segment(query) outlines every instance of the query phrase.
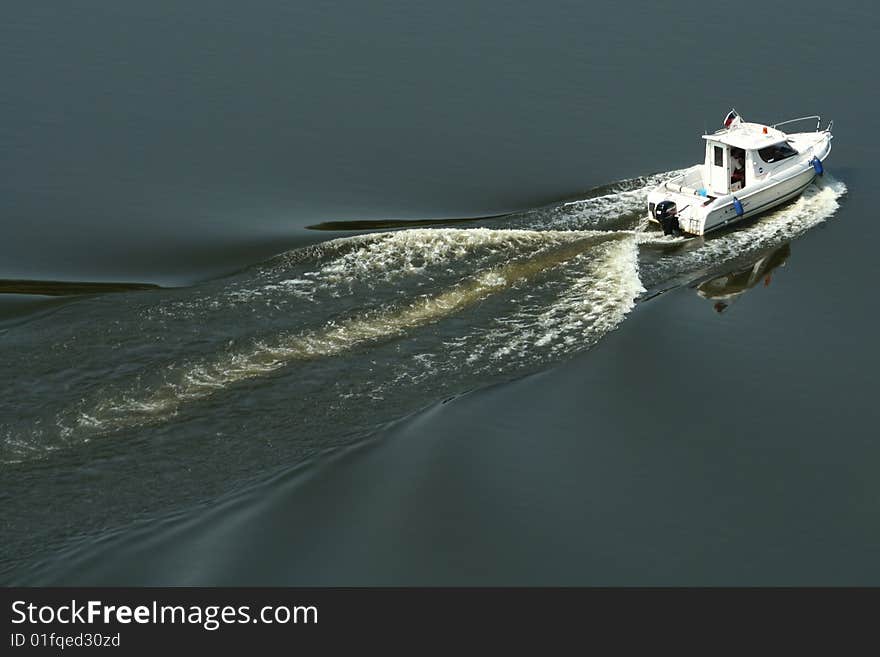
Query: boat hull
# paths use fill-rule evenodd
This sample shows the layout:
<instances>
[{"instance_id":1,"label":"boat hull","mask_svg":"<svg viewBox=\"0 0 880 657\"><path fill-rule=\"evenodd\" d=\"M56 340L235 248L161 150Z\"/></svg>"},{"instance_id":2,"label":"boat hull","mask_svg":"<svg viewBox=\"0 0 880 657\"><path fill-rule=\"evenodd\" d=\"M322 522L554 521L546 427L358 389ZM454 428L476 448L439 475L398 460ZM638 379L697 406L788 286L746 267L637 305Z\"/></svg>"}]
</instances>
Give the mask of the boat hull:
<instances>
[{"instance_id":1,"label":"boat hull","mask_svg":"<svg viewBox=\"0 0 880 657\"><path fill-rule=\"evenodd\" d=\"M739 216L733 200L707 214L703 223L703 234L711 232L740 221L754 217L761 213L769 210L798 196L814 181L817 175L813 167L808 168L784 180L779 181L762 189L758 189L741 197L736 197L740 203L743 211Z\"/></svg>"}]
</instances>

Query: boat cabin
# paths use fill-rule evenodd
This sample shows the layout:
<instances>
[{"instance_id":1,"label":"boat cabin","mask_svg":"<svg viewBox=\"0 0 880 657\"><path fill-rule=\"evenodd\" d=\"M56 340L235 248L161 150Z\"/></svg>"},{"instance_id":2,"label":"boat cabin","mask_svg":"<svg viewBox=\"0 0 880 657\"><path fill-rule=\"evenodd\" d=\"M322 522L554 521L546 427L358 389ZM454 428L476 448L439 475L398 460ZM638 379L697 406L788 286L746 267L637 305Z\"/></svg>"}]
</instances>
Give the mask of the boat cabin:
<instances>
[{"instance_id":1,"label":"boat cabin","mask_svg":"<svg viewBox=\"0 0 880 657\"><path fill-rule=\"evenodd\" d=\"M787 142L787 136L779 130L764 125L737 121L728 128L703 137L706 142L706 151L703 181L707 194L715 197L737 192L747 185L763 179L777 168L778 163L799 153Z\"/></svg>"}]
</instances>

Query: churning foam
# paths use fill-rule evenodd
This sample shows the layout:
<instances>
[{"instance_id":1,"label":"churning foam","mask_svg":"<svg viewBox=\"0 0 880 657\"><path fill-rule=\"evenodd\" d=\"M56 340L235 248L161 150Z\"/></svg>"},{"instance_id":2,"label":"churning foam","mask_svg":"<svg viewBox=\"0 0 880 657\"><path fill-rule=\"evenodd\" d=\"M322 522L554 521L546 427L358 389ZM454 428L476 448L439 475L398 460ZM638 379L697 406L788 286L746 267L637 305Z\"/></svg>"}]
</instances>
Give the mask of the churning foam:
<instances>
[{"instance_id":1,"label":"churning foam","mask_svg":"<svg viewBox=\"0 0 880 657\"><path fill-rule=\"evenodd\" d=\"M544 360L587 348L618 326L633 307L637 296L644 291L638 275L638 246L635 237L622 235L617 239L597 244L589 253L581 254L567 266L566 276L555 282L555 290L541 290L546 298L538 303L523 302L512 315L496 319L494 326L459 348L468 349L467 360L471 366L485 364L495 368L503 366L508 370L533 360Z\"/></svg>"},{"instance_id":2,"label":"churning foam","mask_svg":"<svg viewBox=\"0 0 880 657\"><path fill-rule=\"evenodd\" d=\"M380 235L367 242L362 264L348 254L318 270L319 276L342 276L354 266L354 275L366 276L368 271L397 272L405 265L419 269L423 262L442 263L464 261L477 250L484 250L484 255L513 254L501 264L486 268L437 293L422 295L399 304L378 308L338 321L331 321L319 329L290 334L283 333L258 339L247 347L223 353L216 357L169 370L164 383L152 390L135 390L100 401L80 414L68 432L93 435L163 419L173 415L182 403L203 399L244 380L265 376L295 362L336 356L362 345L401 337L412 330L456 314L498 292L529 281L596 248L608 254L599 260L606 264L623 252L630 284L619 287L618 295L608 295L604 302L587 303L586 288L592 281L596 299L604 295L603 278L607 279L611 270L603 266L593 267L589 274L560 298L563 303L535 317L538 347L544 345L584 320L577 315L585 310L615 325L631 306L638 291L635 238L596 231L505 231L481 229L412 230ZM417 256L420 244L425 245L424 256ZM523 341L525 337L509 334L510 339Z\"/></svg>"}]
</instances>

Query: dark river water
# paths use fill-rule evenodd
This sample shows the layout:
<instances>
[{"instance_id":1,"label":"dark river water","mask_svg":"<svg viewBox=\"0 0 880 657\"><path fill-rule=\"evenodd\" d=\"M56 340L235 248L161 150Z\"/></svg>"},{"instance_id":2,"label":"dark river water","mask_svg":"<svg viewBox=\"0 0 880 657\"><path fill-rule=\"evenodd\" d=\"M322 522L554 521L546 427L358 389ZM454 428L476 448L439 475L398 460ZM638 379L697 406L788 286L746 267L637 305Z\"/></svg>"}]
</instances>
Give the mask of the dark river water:
<instances>
[{"instance_id":1,"label":"dark river water","mask_svg":"<svg viewBox=\"0 0 880 657\"><path fill-rule=\"evenodd\" d=\"M483 2L182 3L93 0L23 4L6 11L0 29L0 582L5 584L267 585L674 584L880 584L880 456L878 386L876 205L877 87L865 60L880 38L878 12L869 4L739 2L724 8L697 2ZM744 226L704 239L670 238L644 226L645 197L652 184L703 159L701 133L717 129L732 105L748 120L771 123L816 112L834 121L834 147L823 177L796 200Z\"/></svg>"}]
</instances>

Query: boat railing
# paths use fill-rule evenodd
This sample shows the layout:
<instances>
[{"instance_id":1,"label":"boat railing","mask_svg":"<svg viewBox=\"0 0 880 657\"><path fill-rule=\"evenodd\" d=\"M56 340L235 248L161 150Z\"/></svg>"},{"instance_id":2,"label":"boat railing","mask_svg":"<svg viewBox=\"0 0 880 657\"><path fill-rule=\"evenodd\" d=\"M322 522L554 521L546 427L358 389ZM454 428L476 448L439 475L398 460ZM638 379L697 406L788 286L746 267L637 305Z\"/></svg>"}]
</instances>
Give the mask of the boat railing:
<instances>
[{"instance_id":1,"label":"boat railing","mask_svg":"<svg viewBox=\"0 0 880 657\"><path fill-rule=\"evenodd\" d=\"M774 124L770 127L774 128L778 128L780 126L807 120L816 120L816 126L815 131L818 132L820 128L821 120L821 116L817 115L811 115L787 120L779 123ZM826 131L830 131L833 122L829 122L828 128L826 128Z\"/></svg>"}]
</instances>

